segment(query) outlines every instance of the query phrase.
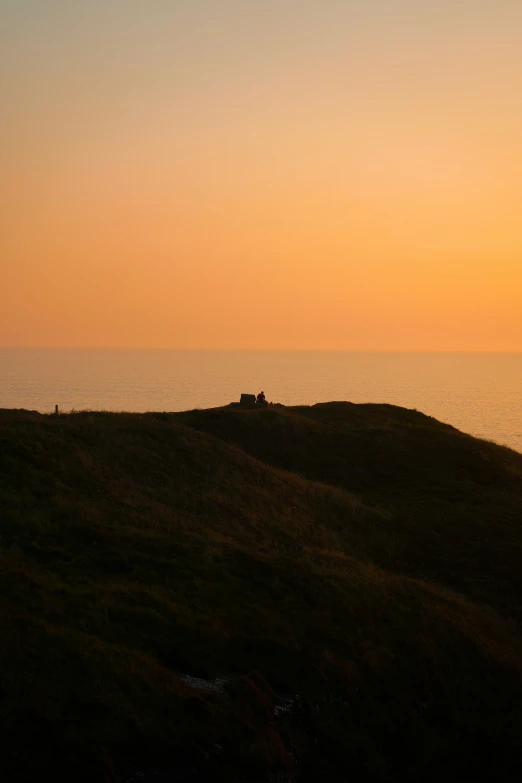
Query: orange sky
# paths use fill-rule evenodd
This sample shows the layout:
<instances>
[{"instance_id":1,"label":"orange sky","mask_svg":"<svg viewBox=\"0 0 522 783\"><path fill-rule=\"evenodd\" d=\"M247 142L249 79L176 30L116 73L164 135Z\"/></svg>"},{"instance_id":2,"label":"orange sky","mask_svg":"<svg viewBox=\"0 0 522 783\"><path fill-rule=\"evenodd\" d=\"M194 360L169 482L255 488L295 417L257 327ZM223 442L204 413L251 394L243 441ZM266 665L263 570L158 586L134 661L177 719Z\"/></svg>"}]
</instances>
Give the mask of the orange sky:
<instances>
[{"instance_id":1,"label":"orange sky","mask_svg":"<svg viewBox=\"0 0 522 783\"><path fill-rule=\"evenodd\" d=\"M522 350L522 4L517 0L423 0L328 0L179 0L91 0L0 0L0 272L0 345L145 346L149 347Z\"/></svg>"}]
</instances>

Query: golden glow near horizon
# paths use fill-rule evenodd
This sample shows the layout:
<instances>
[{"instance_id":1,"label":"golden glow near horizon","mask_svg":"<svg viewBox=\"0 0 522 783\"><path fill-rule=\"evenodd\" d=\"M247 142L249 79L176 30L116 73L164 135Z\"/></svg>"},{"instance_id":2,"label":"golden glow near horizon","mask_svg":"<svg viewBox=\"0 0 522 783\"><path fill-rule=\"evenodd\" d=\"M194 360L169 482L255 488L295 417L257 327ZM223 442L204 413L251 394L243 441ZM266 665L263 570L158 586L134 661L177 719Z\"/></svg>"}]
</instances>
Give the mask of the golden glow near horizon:
<instances>
[{"instance_id":1,"label":"golden glow near horizon","mask_svg":"<svg viewBox=\"0 0 522 783\"><path fill-rule=\"evenodd\" d=\"M522 57L522 2L505 0L387 0L184 0L92 0L0 0L0 259L0 345L43 345L259 348L522 350Z\"/></svg>"}]
</instances>

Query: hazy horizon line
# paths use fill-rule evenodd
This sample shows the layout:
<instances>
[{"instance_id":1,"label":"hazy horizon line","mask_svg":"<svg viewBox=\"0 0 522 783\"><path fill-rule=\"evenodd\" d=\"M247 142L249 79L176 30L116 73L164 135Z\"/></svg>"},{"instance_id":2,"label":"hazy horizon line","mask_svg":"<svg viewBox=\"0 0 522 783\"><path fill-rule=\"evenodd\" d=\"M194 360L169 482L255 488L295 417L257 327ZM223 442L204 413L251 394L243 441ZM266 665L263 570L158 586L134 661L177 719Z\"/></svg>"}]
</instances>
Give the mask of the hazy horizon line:
<instances>
[{"instance_id":1,"label":"hazy horizon line","mask_svg":"<svg viewBox=\"0 0 522 783\"><path fill-rule=\"evenodd\" d=\"M402 353L416 354L420 353L445 354L522 354L522 349L441 348L325 348L291 347L276 348L270 347L255 348L237 347L177 347L155 346L107 346L85 345L80 346L70 345L0 345L0 350L55 350L100 351L149 351L182 352L222 352L281 353L298 352L319 353Z\"/></svg>"}]
</instances>

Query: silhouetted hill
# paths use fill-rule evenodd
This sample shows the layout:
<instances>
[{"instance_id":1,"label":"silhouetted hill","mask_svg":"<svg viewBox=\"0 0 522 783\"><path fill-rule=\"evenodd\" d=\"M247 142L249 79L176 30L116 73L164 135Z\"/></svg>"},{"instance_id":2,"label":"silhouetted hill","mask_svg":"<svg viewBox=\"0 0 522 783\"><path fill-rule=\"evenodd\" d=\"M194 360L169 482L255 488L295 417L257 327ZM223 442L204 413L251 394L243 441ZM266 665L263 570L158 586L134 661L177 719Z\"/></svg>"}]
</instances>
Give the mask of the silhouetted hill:
<instances>
[{"instance_id":1,"label":"silhouetted hill","mask_svg":"<svg viewBox=\"0 0 522 783\"><path fill-rule=\"evenodd\" d=\"M332 403L309 408L217 409L176 414L79 413L55 417L24 411L0 411L1 698L2 772L5 780L104 781L128 780L223 781L365 781L518 780L522 755L522 639L517 624L522 612L522 454L465 435L422 414L390 406Z\"/></svg>"},{"instance_id":2,"label":"silhouetted hill","mask_svg":"<svg viewBox=\"0 0 522 783\"><path fill-rule=\"evenodd\" d=\"M412 575L436 580L482 602L492 603L506 615L522 619L522 454L470 436L419 412L389 405L328 403L307 407L270 409L263 411L212 409L179 414L179 421L227 442L237 444L247 453L273 466L353 492L394 520L379 531L378 540L369 546L368 554L381 564ZM487 541L490 545L483 568L476 567L486 553Z\"/></svg>"}]
</instances>

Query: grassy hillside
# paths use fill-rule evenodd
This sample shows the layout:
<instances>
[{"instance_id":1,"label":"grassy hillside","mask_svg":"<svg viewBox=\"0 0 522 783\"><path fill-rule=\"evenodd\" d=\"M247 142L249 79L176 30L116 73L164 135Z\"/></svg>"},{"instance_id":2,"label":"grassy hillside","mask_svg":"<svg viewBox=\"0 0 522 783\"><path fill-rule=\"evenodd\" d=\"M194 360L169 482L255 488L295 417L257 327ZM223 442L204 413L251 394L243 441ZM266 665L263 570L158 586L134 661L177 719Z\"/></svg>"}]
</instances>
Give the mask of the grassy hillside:
<instances>
[{"instance_id":1,"label":"grassy hillside","mask_svg":"<svg viewBox=\"0 0 522 783\"><path fill-rule=\"evenodd\" d=\"M465 594L482 603L490 603L508 616L522 620L522 454L467 435L419 412L386 405L330 403L311 407L267 409L261 419L258 411L218 409L178 414L181 422L234 444L265 463L352 492L393 519L393 524L380 528L382 547L375 541L367 554L382 565L412 576L432 579Z\"/></svg>"},{"instance_id":2,"label":"grassy hillside","mask_svg":"<svg viewBox=\"0 0 522 783\"><path fill-rule=\"evenodd\" d=\"M419 413L389 406L332 404L304 408L253 410L221 409L174 414L81 413L55 417L20 411L0 411L0 657L2 768L5 780L130 781L146 770L150 780L201 781L438 781L450 779L518 780L522 755L522 639L518 626L522 612L522 454L468 437Z\"/></svg>"}]
</instances>

